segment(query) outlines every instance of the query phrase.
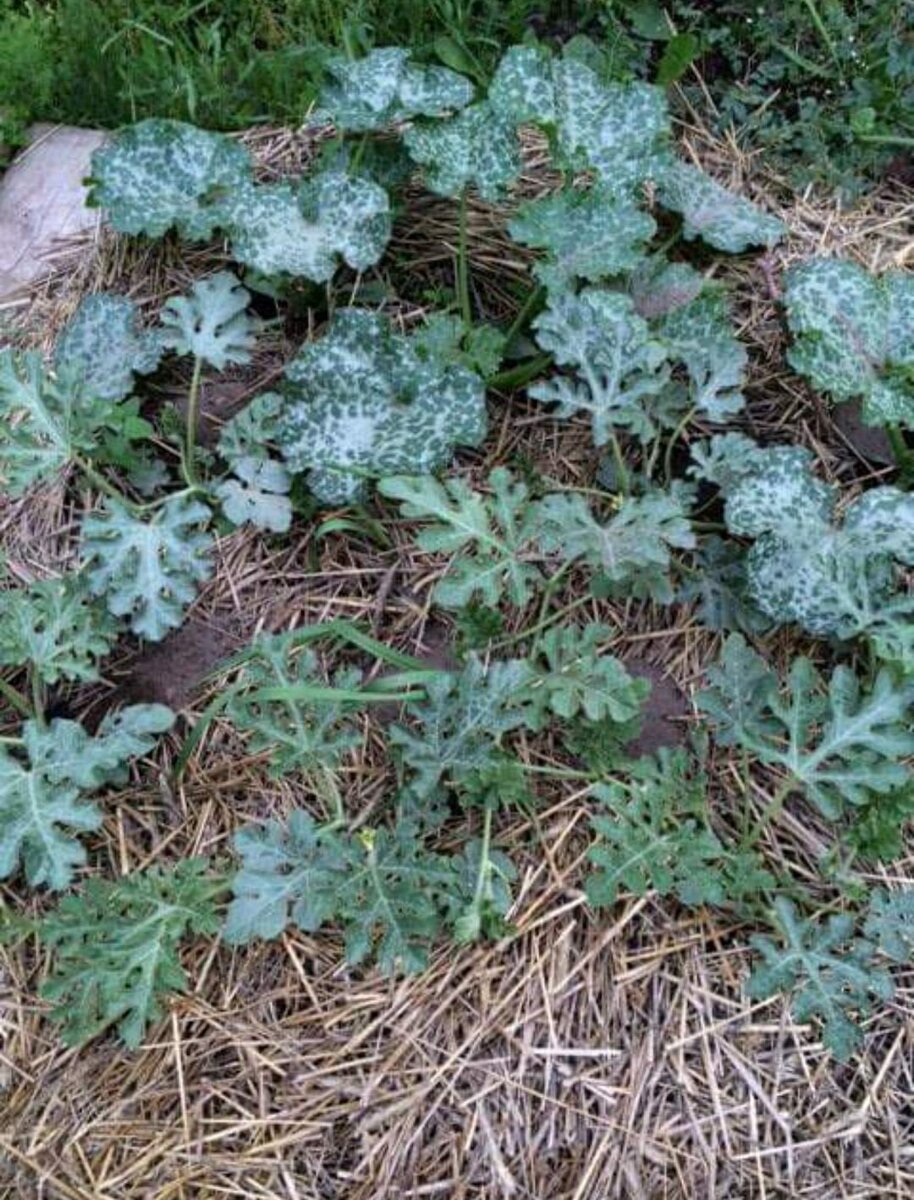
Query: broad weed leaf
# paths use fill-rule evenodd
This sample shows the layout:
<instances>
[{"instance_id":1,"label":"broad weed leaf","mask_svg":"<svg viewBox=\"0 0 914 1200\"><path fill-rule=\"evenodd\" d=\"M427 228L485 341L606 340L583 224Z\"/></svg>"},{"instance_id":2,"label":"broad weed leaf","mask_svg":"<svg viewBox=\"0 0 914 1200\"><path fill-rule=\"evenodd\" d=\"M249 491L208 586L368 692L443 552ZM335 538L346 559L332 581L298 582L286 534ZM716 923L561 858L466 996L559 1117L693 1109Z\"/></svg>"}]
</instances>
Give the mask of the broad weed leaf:
<instances>
[{"instance_id":1,"label":"broad weed leaf","mask_svg":"<svg viewBox=\"0 0 914 1200\"><path fill-rule=\"evenodd\" d=\"M876 425L898 423L914 427L914 389L909 371L914 364L914 281L907 272L887 272L876 278L851 261L812 259L787 272L784 298L793 344L787 353L790 365L816 388L841 401L861 397L864 421Z\"/></svg>"},{"instance_id":2,"label":"broad weed leaf","mask_svg":"<svg viewBox=\"0 0 914 1200\"><path fill-rule=\"evenodd\" d=\"M249 154L236 140L173 120L149 118L122 130L92 155L90 203L105 208L116 231L160 237L173 228L187 240L206 240L225 223L224 201L252 177L252 164Z\"/></svg>"},{"instance_id":3,"label":"broad weed leaf","mask_svg":"<svg viewBox=\"0 0 914 1200\"><path fill-rule=\"evenodd\" d=\"M731 478L723 490L726 497L725 518L731 532L756 539L747 556L746 571L749 594L756 605L775 622L796 622L817 636L869 636L881 657L900 663L906 670L914 668L914 638L911 631L914 599L898 588L897 563L914 563L914 498L893 487L874 487L846 508L842 525L835 520L836 493L812 474L810 451L796 447L778 447L752 452L738 478Z\"/></svg>"},{"instance_id":4,"label":"broad weed leaf","mask_svg":"<svg viewBox=\"0 0 914 1200\"><path fill-rule=\"evenodd\" d=\"M821 1021L823 1042L840 1061L848 1061L860 1044L863 1035L851 1016L855 1013L865 1016L870 1012L873 1002L890 1000L894 990L888 974L873 963L873 945L854 936L854 919L847 914L833 915L824 920L806 920L798 915L793 904L783 896L774 900L774 915L780 938L778 943L766 936L754 936L751 942L760 955L749 980L748 993L753 998L766 999L782 991L791 997L791 1012L796 1021Z\"/></svg>"},{"instance_id":5,"label":"broad weed leaf","mask_svg":"<svg viewBox=\"0 0 914 1200\"><path fill-rule=\"evenodd\" d=\"M593 168L604 185L623 194L657 173L669 157L670 120L663 89L642 83L603 83L589 66L570 58L557 59L554 65L557 144L561 162L572 168Z\"/></svg>"},{"instance_id":6,"label":"broad weed leaf","mask_svg":"<svg viewBox=\"0 0 914 1200\"><path fill-rule=\"evenodd\" d=\"M656 224L631 198L617 196L609 189L597 185L587 190L564 190L523 205L509 225L509 232L515 241L547 251L547 256L536 268L538 275L550 288L559 289L573 284L578 279L594 281L633 270L643 258L645 245L656 232Z\"/></svg>"},{"instance_id":7,"label":"broad weed leaf","mask_svg":"<svg viewBox=\"0 0 914 1200\"><path fill-rule=\"evenodd\" d=\"M835 506L835 493L833 488L815 478L811 471L813 456L809 450L796 446L771 447L751 457L751 468L726 491L726 522L731 532L743 536L757 537L763 533L770 532L791 536L809 529L819 531L830 524Z\"/></svg>"},{"instance_id":8,"label":"broad weed leaf","mask_svg":"<svg viewBox=\"0 0 914 1200\"><path fill-rule=\"evenodd\" d=\"M740 634L733 634L725 645L722 666L708 671L710 687L698 695L698 705L718 728L717 739L727 744L739 744L764 763L780 766L795 790L805 795L828 819L838 817L846 805L864 806L876 795L888 795L905 784L909 774L902 761L914 751L914 683L899 683L888 669L879 672L870 688L864 691L850 668L837 666L827 683L805 657L793 660L785 693L779 689L776 677L746 645Z\"/></svg>"},{"instance_id":9,"label":"broad weed leaf","mask_svg":"<svg viewBox=\"0 0 914 1200\"><path fill-rule=\"evenodd\" d=\"M213 936L219 927L214 899L221 886L207 876L208 861L191 857L170 870L153 867L112 881L90 878L79 893L67 896L40 922L39 938L54 950L53 969L42 989L42 996L53 1003L52 1018L61 1023L64 1042L77 1047L115 1026L122 1041L130 1048L138 1048L149 1024L161 1017L166 995L187 990L187 980L179 958L180 942L189 934Z\"/></svg>"},{"instance_id":10,"label":"broad weed leaf","mask_svg":"<svg viewBox=\"0 0 914 1200\"><path fill-rule=\"evenodd\" d=\"M552 126L556 124L556 107L552 57L546 46L516 45L505 50L488 89L488 102L500 116L518 126L526 124Z\"/></svg>"},{"instance_id":11,"label":"broad weed leaf","mask_svg":"<svg viewBox=\"0 0 914 1200\"><path fill-rule=\"evenodd\" d=\"M514 127L486 103L481 101L464 109L456 116L443 121L416 123L404 132L404 145L414 161L424 167L425 181L430 190L441 195L457 197L472 185L484 200L499 201L518 175L522 166Z\"/></svg>"},{"instance_id":12,"label":"broad weed leaf","mask_svg":"<svg viewBox=\"0 0 914 1200\"><path fill-rule=\"evenodd\" d=\"M652 336L646 322L636 314L632 300L623 294L590 287L576 295L568 291L550 295L548 307L533 321L538 345L554 354L557 364L574 366L582 382L576 385L559 376L529 389L529 394L540 401L558 404L556 415L562 419L583 411L590 415L595 445L606 445L614 426L628 427L638 435L648 436L654 432L642 408L645 398L658 395L669 380L665 346Z\"/></svg>"},{"instance_id":13,"label":"broad weed leaf","mask_svg":"<svg viewBox=\"0 0 914 1200\"><path fill-rule=\"evenodd\" d=\"M91 597L82 574L71 574L3 592L0 607L0 666L28 666L45 685L53 685L63 680L87 682L98 678L98 662L110 652L118 632L117 624L98 601Z\"/></svg>"},{"instance_id":14,"label":"broad weed leaf","mask_svg":"<svg viewBox=\"0 0 914 1200\"><path fill-rule=\"evenodd\" d=\"M190 355L220 370L231 364L249 363L254 338L255 322L246 312L251 296L232 272L224 271L195 282L188 296L170 298L162 308L160 315L162 345L181 355Z\"/></svg>"},{"instance_id":15,"label":"broad weed leaf","mask_svg":"<svg viewBox=\"0 0 914 1200\"><path fill-rule=\"evenodd\" d=\"M286 404L277 422L276 437L283 456L293 471L307 471L307 484L318 501L327 505L352 502L365 495L367 480L403 473L431 471L448 463L457 445L478 445L486 431L486 415L482 379L462 366L442 364L420 355L411 339L394 332L386 318L364 310L339 309L327 334L304 347L286 368Z\"/></svg>"},{"instance_id":16,"label":"broad weed leaf","mask_svg":"<svg viewBox=\"0 0 914 1200\"><path fill-rule=\"evenodd\" d=\"M17 355L8 349L0 351L0 491L14 497L23 494L32 484L49 480L81 453L91 452L111 412L112 404L85 392L74 371L69 368L54 377L46 371L40 355L34 352Z\"/></svg>"},{"instance_id":17,"label":"broad weed leaf","mask_svg":"<svg viewBox=\"0 0 914 1200\"><path fill-rule=\"evenodd\" d=\"M328 116L338 130L357 132L375 131L416 116L441 117L468 104L474 95L471 82L456 72L440 66L420 66L409 63L410 51L394 47L381 47L358 59L332 57L325 66L333 81L324 86L319 99L319 112Z\"/></svg>"},{"instance_id":18,"label":"broad weed leaf","mask_svg":"<svg viewBox=\"0 0 914 1200\"><path fill-rule=\"evenodd\" d=\"M295 276L318 282L330 281L341 261L361 272L381 259L391 234L391 217L388 193L374 182L335 171L327 171L295 184L287 182L252 186L236 193L229 202L233 258L267 276Z\"/></svg>"},{"instance_id":19,"label":"broad weed leaf","mask_svg":"<svg viewBox=\"0 0 914 1200\"><path fill-rule=\"evenodd\" d=\"M561 167L572 170L593 168L604 188L620 196L629 193L644 180L656 173L669 157L670 122L663 90L641 83L604 82L591 66L570 54L554 59L543 47L515 46L506 50L490 86L488 102L499 118L514 127L528 123L545 128L550 134Z\"/></svg>"},{"instance_id":20,"label":"broad weed leaf","mask_svg":"<svg viewBox=\"0 0 914 1200\"><path fill-rule=\"evenodd\" d=\"M688 163L676 161L665 166L658 176L658 199L661 206L683 215L683 236L688 240L700 238L716 249L731 253L740 253L753 246L771 246L783 238L787 229L782 222L742 197L728 191L698 168Z\"/></svg>"},{"instance_id":21,"label":"broad weed leaf","mask_svg":"<svg viewBox=\"0 0 914 1200\"><path fill-rule=\"evenodd\" d=\"M601 579L616 593L623 589L630 595L650 597L661 603L670 603L675 595L669 578L672 549L693 549L695 540L682 496L655 490L643 496L626 498L609 522L601 524L581 495L555 494L545 497L538 506L540 528L539 541L545 552L557 554L566 561L582 560L599 573Z\"/></svg>"},{"instance_id":22,"label":"broad weed leaf","mask_svg":"<svg viewBox=\"0 0 914 1200\"><path fill-rule=\"evenodd\" d=\"M212 543L211 536L198 528L211 517L207 506L180 495L161 504L148 519L137 516L117 501L106 500L102 508L86 517L83 524L82 556L86 565L88 585L93 594L104 597L109 613L128 618L133 632L150 641L160 641L170 629L180 626L185 610L195 597L198 584L207 578L213 568L208 556Z\"/></svg>"},{"instance_id":23,"label":"broad weed leaf","mask_svg":"<svg viewBox=\"0 0 914 1200\"><path fill-rule=\"evenodd\" d=\"M133 390L134 374L148 374L156 370L162 354L163 344L158 331L139 329L137 308L128 297L101 293L86 297L57 339L54 359L57 369L69 368L80 381L86 392L103 400L114 402L124 399Z\"/></svg>"},{"instance_id":24,"label":"broad weed leaf","mask_svg":"<svg viewBox=\"0 0 914 1200\"><path fill-rule=\"evenodd\" d=\"M426 552L452 555L452 561L432 592L435 602L447 608L462 609L475 600L493 608L505 599L522 608L544 581L538 566L528 558L536 532L536 515L525 484L514 481L508 469L496 468L489 477L490 495L475 491L459 478L439 482L431 477L395 477L380 481L380 494L400 502L403 517L429 522L417 535L417 546Z\"/></svg>"}]
</instances>

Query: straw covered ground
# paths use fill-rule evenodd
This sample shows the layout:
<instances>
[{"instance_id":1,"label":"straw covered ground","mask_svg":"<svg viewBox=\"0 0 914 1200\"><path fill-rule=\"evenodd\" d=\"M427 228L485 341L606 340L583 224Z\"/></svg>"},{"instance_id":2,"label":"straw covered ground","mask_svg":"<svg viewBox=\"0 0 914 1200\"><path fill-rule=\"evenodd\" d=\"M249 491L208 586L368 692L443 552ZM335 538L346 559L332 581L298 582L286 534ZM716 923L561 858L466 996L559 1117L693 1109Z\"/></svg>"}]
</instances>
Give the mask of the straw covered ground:
<instances>
[{"instance_id":1,"label":"straw covered ground","mask_svg":"<svg viewBox=\"0 0 914 1200\"><path fill-rule=\"evenodd\" d=\"M200 940L185 956L192 987L135 1053L105 1038L79 1051L63 1049L35 994L44 964L30 941L0 952L0 1197L63 1200L331 1200L502 1200L654 1200L906 1197L914 1192L914 968L900 973L895 1001L866 1024L865 1050L841 1067L779 1001L752 1004L744 996L750 932L710 910L687 912L670 900L623 898L611 914L591 912L581 891L591 802L575 785L548 782L535 817L501 818L496 838L521 864L511 939L461 951L442 945L424 975L399 980L345 967L338 938L297 933L238 952ZM260 629L278 630L339 616L360 619L390 645L445 662L452 631L428 601L440 564L417 553L408 525L389 520L390 546L357 529L326 529L324 514L279 540L241 531L220 540L217 566L185 629L153 654L125 644L105 682L64 699L72 711L90 715L121 699L163 699L182 709L184 724L105 806L107 820L90 860L108 875L197 853L226 857L239 823L319 803L301 782L273 780L227 724L210 727L177 791L167 783L170 758L220 682L206 674ZM761 440L799 440L816 450L825 474L852 489L878 472L879 446L865 449L785 367L777 281L787 261L838 250L874 268L906 264L914 253L914 193L891 184L851 212L788 193L733 145L713 143L698 125L682 129L686 150L719 178L781 213L793 232L769 259L751 255L721 266L752 361L746 428ZM150 309L219 261L218 247L189 253L168 242L140 249L105 232L82 246L32 303L7 315L13 338L46 347L84 294L102 288L126 292ZM687 608L593 602L581 611L618 629L614 651L661 681L667 711L649 722L648 735L668 737L690 720L690 697L718 646ZM584 425L560 424L520 393L490 396L491 433L481 453L462 455L456 469L478 480L496 462L519 463L563 483L589 480L596 460ZM408 284L385 307L406 326L421 318L427 291L452 280L456 227L453 205L416 193L380 272ZM80 508L95 499L58 484L0 510L0 539L12 576L24 581L60 570L73 555ZM504 213L476 205L470 214L472 276L479 310L496 320L510 314L525 259L504 233ZM255 363L205 392L206 417L213 424L267 384L309 331L306 313L262 337ZM340 782L353 823L367 823L381 810L388 784L376 715L365 719L363 745ZM770 830L763 849L815 891L826 831L799 805ZM771 783L758 772L747 789L738 763L718 749L711 763L715 819L724 829L746 805L760 813ZM246 138L267 175L299 171L314 148L301 134L260 130ZM538 148L531 144L523 189L548 187ZM770 657L785 663L799 644L783 632L768 640ZM549 763L554 749L540 737L520 746L531 762ZM914 857L906 857L885 877L914 884ZM559 604L583 594L583 581L572 577Z\"/></svg>"}]
</instances>

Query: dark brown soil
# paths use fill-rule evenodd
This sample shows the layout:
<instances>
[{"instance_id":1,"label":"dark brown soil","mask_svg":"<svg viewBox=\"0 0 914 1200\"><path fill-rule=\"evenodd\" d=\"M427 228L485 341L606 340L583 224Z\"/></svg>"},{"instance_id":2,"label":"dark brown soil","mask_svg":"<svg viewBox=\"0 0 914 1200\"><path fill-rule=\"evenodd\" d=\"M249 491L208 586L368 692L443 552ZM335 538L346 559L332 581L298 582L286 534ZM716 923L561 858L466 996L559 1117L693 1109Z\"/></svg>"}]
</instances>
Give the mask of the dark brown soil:
<instances>
[{"instance_id":1,"label":"dark brown soil","mask_svg":"<svg viewBox=\"0 0 914 1200\"><path fill-rule=\"evenodd\" d=\"M178 711L190 701L207 675L247 642L238 632L222 625L192 619L161 642L147 646L127 666L127 675L110 700L111 708L123 703L162 703Z\"/></svg>"},{"instance_id":2,"label":"dark brown soil","mask_svg":"<svg viewBox=\"0 0 914 1200\"><path fill-rule=\"evenodd\" d=\"M642 710L643 721L640 733L626 747L626 751L634 757L651 754L663 747L674 747L684 743L687 731L687 723L691 710L688 700L684 693L663 669L642 659L635 658L626 661L625 666L634 677L646 679L651 683L651 692Z\"/></svg>"},{"instance_id":3,"label":"dark brown soil","mask_svg":"<svg viewBox=\"0 0 914 1200\"><path fill-rule=\"evenodd\" d=\"M881 464L893 464L895 460L888 437L882 428L867 425L862 420L859 401L836 405L833 415L834 425L841 433L848 444L866 461Z\"/></svg>"}]
</instances>

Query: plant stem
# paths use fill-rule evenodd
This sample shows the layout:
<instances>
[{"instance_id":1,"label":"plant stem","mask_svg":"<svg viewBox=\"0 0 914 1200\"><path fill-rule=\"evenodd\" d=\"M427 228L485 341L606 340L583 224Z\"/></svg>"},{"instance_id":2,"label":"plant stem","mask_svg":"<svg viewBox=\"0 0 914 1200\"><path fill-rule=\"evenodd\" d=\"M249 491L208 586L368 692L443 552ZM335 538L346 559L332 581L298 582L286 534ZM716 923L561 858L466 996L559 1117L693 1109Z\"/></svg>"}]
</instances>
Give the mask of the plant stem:
<instances>
[{"instance_id":1,"label":"plant stem","mask_svg":"<svg viewBox=\"0 0 914 1200\"><path fill-rule=\"evenodd\" d=\"M844 71L834 43L824 23L814 0L802 0L816 29L836 66L839 78L843 81L844 77Z\"/></svg>"},{"instance_id":2,"label":"plant stem","mask_svg":"<svg viewBox=\"0 0 914 1200\"><path fill-rule=\"evenodd\" d=\"M458 242L457 283L458 297L462 320L467 327L472 326L472 312L469 288L469 273L467 244L468 206L468 189L464 186L460 198Z\"/></svg>"},{"instance_id":3,"label":"plant stem","mask_svg":"<svg viewBox=\"0 0 914 1200\"><path fill-rule=\"evenodd\" d=\"M490 886L491 866L489 855L491 842L492 820L493 809L491 805L487 804L484 809L482 834L478 872L471 908L476 911L477 915L481 914L482 903Z\"/></svg>"},{"instance_id":4,"label":"plant stem","mask_svg":"<svg viewBox=\"0 0 914 1200\"><path fill-rule=\"evenodd\" d=\"M517 366L497 374L488 380L487 387L496 390L509 391L522 386L540 374L553 362L552 354L544 353L522 363Z\"/></svg>"},{"instance_id":5,"label":"plant stem","mask_svg":"<svg viewBox=\"0 0 914 1200\"><path fill-rule=\"evenodd\" d=\"M664 457L664 477L668 483L672 481L672 458L675 447L680 437L696 413L696 407L692 406L684 415L675 428L668 442Z\"/></svg>"},{"instance_id":6,"label":"plant stem","mask_svg":"<svg viewBox=\"0 0 914 1200\"><path fill-rule=\"evenodd\" d=\"M44 690L38 672L33 667L29 673L34 719L42 726L46 725L45 714L45 701Z\"/></svg>"},{"instance_id":7,"label":"plant stem","mask_svg":"<svg viewBox=\"0 0 914 1200\"><path fill-rule=\"evenodd\" d=\"M619 492L626 497L629 493L629 477L620 443L614 431L610 429L610 442L617 478Z\"/></svg>"},{"instance_id":8,"label":"plant stem","mask_svg":"<svg viewBox=\"0 0 914 1200\"><path fill-rule=\"evenodd\" d=\"M199 396L203 362L200 357L195 357L192 377L188 398L184 450L182 461L182 473L189 488L197 488L194 462L199 404Z\"/></svg>"},{"instance_id":9,"label":"plant stem","mask_svg":"<svg viewBox=\"0 0 914 1200\"><path fill-rule=\"evenodd\" d=\"M914 137L902 135L882 134L874 134L862 135L857 135L857 141L871 144L894 145L908 147L914 147Z\"/></svg>"},{"instance_id":10,"label":"plant stem","mask_svg":"<svg viewBox=\"0 0 914 1200\"><path fill-rule=\"evenodd\" d=\"M13 708L23 716L27 718L33 717L33 711L31 706L25 697L12 685L0 677L0 696Z\"/></svg>"},{"instance_id":11,"label":"plant stem","mask_svg":"<svg viewBox=\"0 0 914 1200\"><path fill-rule=\"evenodd\" d=\"M914 464L914 455L908 447L903 434L897 424L888 424L884 427L898 469L905 475L911 474Z\"/></svg>"},{"instance_id":12,"label":"plant stem","mask_svg":"<svg viewBox=\"0 0 914 1200\"><path fill-rule=\"evenodd\" d=\"M580 597L562 608L554 612L533 626L489 643L489 648L493 650L500 650L533 637L582 606L591 602L593 597L588 595Z\"/></svg>"},{"instance_id":13,"label":"plant stem","mask_svg":"<svg viewBox=\"0 0 914 1200\"><path fill-rule=\"evenodd\" d=\"M90 461L75 456L73 462L91 484L99 491L132 510L137 510L137 506L119 489L113 485L94 467Z\"/></svg>"},{"instance_id":14,"label":"plant stem","mask_svg":"<svg viewBox=\"0 0 914 1200\"><path fill-rule=\"evenodd\" d=\"M531 316L541 305L547 294L546 286L538 285L529 294L514 319L506 334L506 346L509 346L512 341L525 326Z\"/></svg>"}]
</instances>

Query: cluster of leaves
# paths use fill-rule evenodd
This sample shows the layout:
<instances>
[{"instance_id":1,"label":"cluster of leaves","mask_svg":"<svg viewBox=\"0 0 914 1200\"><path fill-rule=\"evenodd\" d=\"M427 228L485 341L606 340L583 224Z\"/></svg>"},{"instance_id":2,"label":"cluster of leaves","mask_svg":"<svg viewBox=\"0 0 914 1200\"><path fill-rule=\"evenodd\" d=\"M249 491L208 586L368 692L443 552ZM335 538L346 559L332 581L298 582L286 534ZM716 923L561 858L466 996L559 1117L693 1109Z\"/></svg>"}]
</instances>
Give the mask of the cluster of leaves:
<instances>
[{"instance_id":1,"label":"cluster of leaves","mask_svg":"<svg viewBox=\"0 0 914 1200\"><path fill-rule=\"evenodd\" d=\"M0 354L0 483L12 496L65 471L103 495L82 521L80 569L67 577L9 589L0 619L0 667L26 673L24 693L2 680L2 698L22 713L21 735L0 744L0 879L21 873L31 886L67 887L86 858L79 836L101 824L93 793L123 781L126 762L149 751L174 718L160 706L134 706L106 718L93 735L76 721L46 717L48 687L92 679L121 629L155 642L177 627L208 573L216 521L285 533L304 489L315 505L357 505L376 487L417 528L416 546L443 559L431 599L463 620L540 603L523 658L468 655L459 670L433 671L361 635L350 640L400 673L368 685L354 664L328 674L311 643L323 630L259 639L238 661L217 706L274 775L296 774L323 810L239 830L235 846L242 865L230 880L198 860L109 882L91 880L37 926L57 960L46 990L74 1043L114 1026L135 1045L166 992L184 987L178 947L184 935L217 931L220 894L231 891L224 936L232 943L331 926L342 933L352 965L375 959L385 971L422 969L439 933L463 942L506 931L516 867L495 844L497 811L535 802L516 740L550 728L567 750L599 741L584 776L598 808L587 893L594 906L614 904L622 890L673 896L680 904L729 907L754 920L784 886L763 865L752 830L733 841L713 819L701 746L631 762L625 754L648 689L605 651L607 627L558 625L549 603L571 569L586 568L594 595L665 603L698 596L706 623L751 633L788 621L819 637L866 638L883 664L866 683L841 665L825 680L806 657L794 661L785 685L739 633L728 639L698 704L716 739L783 777L769 814L797 795L840 826L850 855L884 850L912 808L903 757L914 753L912 605L900 572L914 563L914 508L899 488L877 486L843 507L800 447L763 448L730 432L693 447L692 481L674 478L673 451L694 416L722 425L742 409L746 351L734 335L725 293L690 266L650 251L658 226L645 198L679 217L679 236L730 253L774 243L782 225L674 155L663 93L647 85L609 79L575 46L556 56L533 43L506 51L485 96L452 69L416 66L399 48L331 62L320 115L363 140L299 182L260 183L241 143L174 122L145 121L120 133L93 159L93 197L121 232L202 240L223 232L248 281L280 297L293 276L327 284L341 263L361 272L379 261L390 234L390 196L378 181L371 135L391 131L434 192L500 200L520 173L519 126L540 127L566 183L513 214L511 236L540 253L527 314L540 351L533 368L558 370L529 389L560 420L586 416L596 448L610 448L594 489L547 489L498 466L479 487L437 476L460 446L478 447L486 433L485 389L515 333L474 324L465 278L459 317L442 313L407 336L368 308L332 305L326 327L288 362L277 390L258 395L223 427L214 454L195 444L203 373L249 362L257 329L247 289L227 270L199 281L143 325L131 300L104 294L86 299L58 340L52 368L35 355ZM911 338L904 276L874 280L852 265L814 260L790 273L786 295L794 367L839 400L860 396L871 421L908 423ZM907 955L911 898L872 896L869 915L808 919L778 894L772 906L780 943L761 937L755 992L791 991L797 1017L822 1019L827 1044L844 1056L856 1037L851 1017L891 991L883 962ZM351 828L340 782L363 740L362 713L393 698L403 707L385 735L397 783L389 819ZM144 416L136 379L156 372L168 354L191 360L185 429L176 446ZM697 479L720 490L729 541L696 537ZM437 848L442 823L471 812L479 835L451 854ZM465 253L465 202L457 241Z\"/></svg>"}]
</instances>

